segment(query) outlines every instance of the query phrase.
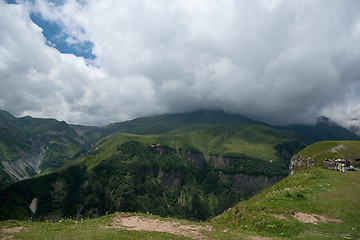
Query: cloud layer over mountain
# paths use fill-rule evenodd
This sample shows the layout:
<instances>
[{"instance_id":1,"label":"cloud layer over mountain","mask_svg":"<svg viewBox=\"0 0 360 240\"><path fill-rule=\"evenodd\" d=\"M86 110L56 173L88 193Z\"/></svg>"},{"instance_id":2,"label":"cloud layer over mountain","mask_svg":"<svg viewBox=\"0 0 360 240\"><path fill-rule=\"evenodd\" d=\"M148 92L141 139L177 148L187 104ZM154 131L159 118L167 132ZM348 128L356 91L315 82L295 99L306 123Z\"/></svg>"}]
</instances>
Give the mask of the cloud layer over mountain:
<instances>
[{"instance_id":1,"label":"cloud layer over mountain","mask_svg":"<svg viewBox=\"0 0 360 240\"><path fill-rule=\"evenodd\" d=\"M320 115L325 115L347 125L351 119L360 119L360 0L297 0L293 1L281 0L228 0L222 1L210 0L138 1L128 0L84 1L66 0L57 2L41 0L23 0L15 4L8 4L0 0L0 108L18 115L29 114L40 117L53 117L70 122L88 124L100 124L167 112L191 111L200 108L222 109L243 114L253 118L271 123L299 123L310 122ZM45 38L41 28L34 23L29 16L35 16L60 28L56 36L75 48L82 47L88 42L94 59L87 59L71 54L64 54L57 50L56 44Z\"/></svg>"}]
</instances>

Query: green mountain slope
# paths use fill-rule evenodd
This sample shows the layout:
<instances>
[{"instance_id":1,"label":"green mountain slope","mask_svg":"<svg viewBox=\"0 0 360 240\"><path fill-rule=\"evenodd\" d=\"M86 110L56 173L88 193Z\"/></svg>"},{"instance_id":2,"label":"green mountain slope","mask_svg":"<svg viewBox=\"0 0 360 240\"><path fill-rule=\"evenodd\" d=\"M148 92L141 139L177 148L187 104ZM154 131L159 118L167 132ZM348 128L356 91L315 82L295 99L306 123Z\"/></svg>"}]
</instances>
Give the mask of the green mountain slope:
<instances>
[{"instance_id":1,"label":"green mountain slope","mask_svg":"<svg viewBox=\"0 0 360 240\"><path fill-rule=\"evenodd\" d=\"M0 117L1 117L5 120L9 122L14 121L12 120L16 120L16 117L9 113L9 112L2 110L0 110Z\"/></svg>"},{"instance_id":2,"label":"green mountain slope","mask_svg":"<svg viewBox=\"0 0 360 240\"><path fill-rule=\"evenodd\" d=\"M170 132L182 127L192 125L190 126L195 126L199 129L208 125L225 125L229 124L248 125L268 125L262 122L253 120L239 114L227 113L223 111L211 110L198 110L193 112L177 114L165 114L156 116L139 118L129 121L117 123L113 123L106 126L92 136L93 141L98 141L114 133L119 133L119 132L145 135L150 134L157 134ZM181 130L184 131L186 127Z\"/></svg>"},{"instance_id":3,"label":"green mountain slope","mask_svg":"<svg viewBox=\"0 0 360 240\"><path fill-rule=\"evenodd\" d=\"M208 154L219 155L245 151L248 156L270 160L275 157L273 147L279 143L277 139L285 136L275 136L271 139L272 134L280 134L274 130L269 131L268 124L250 119L241 115L212 110L199 110L193 112L177 114L167 114L150 117L145 117L119 123L114 123L102 128L77 125L69 125L64 122L60 122L54 119L38 119L30 117L17 118L5 111L0 111L1 124L0 143L0 153L2 165L0 169L0 187L12 182L27 178L41 172L49 172L69 163L86 152L108 136L117 133L128 133L144 135L155 134L166 134L176 135L176 138L183 138L185 142L190 142L196 145L196 148ZM292 131L292 139L308 144L318 140L351 139L359 139L358 136L324 118L315 126L308 126L298 125L278 127L285 130L281 133L285 135L284 131ZM187 136L186 133L202 130L206 131L211 129L212 133L207 133L200 136ZM247 126L248 128L241 131L232 128L232 126ZM216 132L224 130L212 126L228 126L224 133ZM168 145L172 146L177 142L173 140ZM260 141L263 135L267 136ZM233 133L239 134L236 137ZM164 143L168 139L163 139Z\"/></svg>"},{"instance_id":4,"label":"green mountain slope","mask_svg":"<svg viewBox=\"0 0 360 240\"><path fill-rule=\"evenodd\" d=\"M240 125L202 126L200 130L189 132L148 135L138 135L121 133L112 135L101 141L99 145L72 165L59 171L11 185L1 192L0 203L0 214L1 218L33 216L39 218L73 216L93 217L102 215L107 212L126 211L137 211L182 218L202 220L220 213L234 204L247 198L259 190L284 178L288 173L287 167L290 160L289 155L299 150L302 146L290 140L287 133L263 125L249 126ZM33 215L28 205L37 198L37 210Z\"/></svg>"},{"instance_id":5,"label":"green mountain slope","mask_svg":"<svg viewBox=\"0 0 360 240\"><path fill-rule=\"evenodd\" d=\"M279 131L266 126L256 125L249 126L239 125L200 125L189 125L175 131L164 134L147 135L117 134L118 137L112 137L113 141L123 141L122 138L131 139L136 139L141 142L147 144L152 144L157 143L170 146L177 149L190 147L195 148L200 151L207 154L218 154L223 155L229 153L245 153L250 156L268 159L274 158L274 146L285 141L289 141L289 133L285 131ZM186 131L180 131L186 127ZM197 130L193 129L200 128Z\"/></svg>"},{"instance_id":6,"label":"green mountain slope","mask_svg":"<svg viewBox=\"0 0 360 240\"><path fill-rule=\"evenodd\" d=\"M78 133L86 138L94 134L100 130L100 128L95 126L87 126L74 124L70 124L68 125Z\"/></svg>"},{"instance_id":7,"label":"green mountain slope","mask_svg":"<svg viewBox=\"0 0 360 240\"><path fill-rule=\"evenodd\" d=\"M166 114L155 116L138 118L133 120L123 122L113 123L92 132L89 136L88 140L92 145L96 145L100 141L110 135L116 133L128 133L144 135L167 133L178 133L199 130L214 125L247 125L270 126L269 124L262 122L250 119L239 114L235 114L217 110L198 110L193 112L173 114ZM326 118L324 117L318 119L317 125L295 125L275 126L276 129L292 132L293 138L307 145L311 144L318 141L327 140L360 140L360 136L357 135Z\"/></svg>"},{"instance_id":8,"label":"green mountain slope","mask_svg":"<svg viewBox=\"0 0 360 240\"><path fill-rule=\"evenodd\" d=\"M323 162L326 158L333 159L342 159L346 158L354 162L358 159L360 159L360 141L323 141L314 144L304 149L295 155L294 157L308 157L312 158L315 162L316 166L321 166L322 160Z\"/></svg>"},{"instance_id":9,"label":"green mountain slope","mask_svg":"<svg viewBox=\"0 0 360 240\"><path fill-rule=\"evenodd\" d=\"M0 155L1 159L14 159L18 157L19 157L19 149L23 149L23 151L27 151L30 150L31 142L27 135L22 131L20 130L10 122L8 122L5 117L4 119L0 114L0 149L1 147Z\"/></svg>"},{"instance_id":10,"label":"green mountain slope","mask_svg":"<svg viewBox=\"0 0 360 240\"><path fill-rule=\"evenodd\" d=\"M360 196L360 176L359 172L348 172L344 173L319 167L299 169L292 175L264 190L249 200L240 203L220 216L213 219L212 223L219 227L227 227L234 231L239 231L246 232L250 235L261 235L269 237L282 237L294 239L358 239L360 236L360 217L359 219L360 206L359 202ZM340 155L347 156L352 155L354 150L359 148L360 142L326 142L314 144L297 154L305 158L315 158L317 163L327 158L332 158L334 154L328 151L337 146L348 146L348 151L343 149Z\"/></svg>"},{"instance_id":11,"label":"green mountain slope","mask_svg":"<svg viewBox=\"0 0 360 240\"><path fill-rule=\"evenodd\" d=\"M21 129L30 136L31 140L35 143L36 147L42 149L41 157L42 157L39 167L41 171L57 169L67 163L67 162L76 158L82 153L87 152L84 148L85 143L85 139L80 135L64 121L60 122L54 119L41 119L29 117L22 117L13 122Z\"/></svg>"},{"instance_id":12,"label":"green mountain slope","mask_svg":"<svg viewBox=\"0 0 360 240\"><path fill-rule=\"evenodd\" d=\"M0 173L0 187L7 185L17 180L14 176L6 172L5 167L9 169L10 161L21 158L22 152L30 151L31 147L31 143L30 139L26 135L26 134L18 129L12 124L7 121L8 118L4 117L0 114L0 158L1 162ZM36 173L29 168L28 172L22 174L34 174Z\"/></svg>"},{"instance_id":13,"label":"green mountain slope","mask_svg":"<svg viewBox=\"0 0 360 240\"><path fill-rule=\"evenodd\" d=\"M72 161L82 154L86 152L85 143L84 138L68 125L64 122L60 122L54 119L41 119L29 117L16 118L9 113L2 111L0 113L0 161L1 165L0 172L0 187L7 185L13 182L28 178L37 174L41 171L52 171Z\"/></svg>"}]
</instances>

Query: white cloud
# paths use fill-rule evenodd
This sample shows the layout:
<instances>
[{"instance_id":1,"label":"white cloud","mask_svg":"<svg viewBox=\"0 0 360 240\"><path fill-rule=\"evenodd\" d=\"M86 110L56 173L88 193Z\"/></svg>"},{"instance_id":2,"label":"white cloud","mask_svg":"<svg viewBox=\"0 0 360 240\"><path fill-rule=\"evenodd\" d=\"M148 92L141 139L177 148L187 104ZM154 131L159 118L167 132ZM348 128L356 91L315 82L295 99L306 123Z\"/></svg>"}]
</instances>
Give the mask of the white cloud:
<instances>
[{"instance_id":1,"label":"white cloud","mask_svg":"<svg viewBox=\"0 0 360 240\"><path fill-rule=\"evenodd\" d=\"M68 0L59 5L43 0L32 2L24 0L18 6L1 3L0 30L0 70L1 84L0 107L18 114L29 113L33 115L59 118L71 122L98 124L152 114L192 110L196 108L221 108L273 123L309 122L322 113L344 123L353 118L360 118L358 100L360 73L358 66L360 58L360 3L356 0L343 1L307 0L303 1L233 0L222 1L208 0L165 1L155 0L138 2L129 0L85 1ZM31 22L29 12L39 14L47 21L54 22L60 26L69 44L77 44L89 41L93 44L92 52L96 57L90 64L83 58L68 54L62 54L51 46L47 46L40 28Z\"/></svg>"}]
</instances>

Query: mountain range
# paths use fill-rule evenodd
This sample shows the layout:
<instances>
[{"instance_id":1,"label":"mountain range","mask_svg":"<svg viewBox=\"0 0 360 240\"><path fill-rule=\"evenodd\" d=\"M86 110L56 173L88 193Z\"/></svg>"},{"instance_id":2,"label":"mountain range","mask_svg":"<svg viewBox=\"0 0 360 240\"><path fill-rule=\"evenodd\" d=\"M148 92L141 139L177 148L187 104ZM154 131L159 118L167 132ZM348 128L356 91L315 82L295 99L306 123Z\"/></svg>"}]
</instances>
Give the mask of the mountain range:
<instances>
[{"instance_id":1,"label":"mountain range","mask_svg":"<svg viewBox=\"0 0 360 240\"><path fill-rule=\"evenodd\" d=\"M65 165L87 151L85 138L68 125L67 123L58 121L54 119L45 119L33 118L29 116L17 118L5 111L0 111L0 157L1 161L0 176L0 186L4 186L13 182L31 177L42 172L49 172Z\"/></svg>"},{"instance_id":2,"label":"mountain range","mask_svg":"<svg viewBox=\"0 0 360 240\"><path fill-rule=\"evenodd\" d=\"M0 111L0 143L2 168L0 174L2 186L10 185L0 191L0 218L20 218L31 216L39 218L72 216L93 217L116 211L136 211L153 213L158 215L200 220L216 215L240 201L248 198L260 190L282 179L287 176L291 157L308 144L321 140L360 140L359 136L338 125L322 119L314 126L298 125L275 127L263 122L253 120L241 115L217 111L198 110L194 112L181 114L166 114L158 116L140 118L124 122L110 124L102 128L69 124L52 119L40 119L29 117L17 118L4 111Z\"/></svg>"}]
</instances>

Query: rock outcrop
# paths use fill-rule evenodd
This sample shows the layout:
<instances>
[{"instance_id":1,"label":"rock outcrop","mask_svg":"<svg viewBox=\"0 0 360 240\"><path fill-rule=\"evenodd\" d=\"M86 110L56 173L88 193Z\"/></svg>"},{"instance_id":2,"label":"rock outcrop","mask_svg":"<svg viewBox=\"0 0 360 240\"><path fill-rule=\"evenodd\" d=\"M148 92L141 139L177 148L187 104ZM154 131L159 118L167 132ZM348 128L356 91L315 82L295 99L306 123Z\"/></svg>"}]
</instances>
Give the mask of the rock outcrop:
<instances>
[{"instance_id":1,"label":"rock outcrop","mask_svg":"<svg viewBox=\"0 0 360 240\"><path fill-rule=\"evenodd\" d=\"M289 168L289 174L292 175L293 175L298 167L304 166L308 168L312 168L315 166L315 162L311 157L295 156L291 159L291 162Z\"/></svg>"},{"instance_id":2,"label":"rock outcrop","mask_svg":"<svg viewBox=\"0 0 360 240\"><path fill-rule=\"evenodd\" d=\"M194 153L187 150L180 150L180 153L185 160L186 160L189 165L197 169L202 169L205 165L205 160L203 155L204 154L200 152L198 153Z\"/></svg>"},{"instance_id":3,"label":"rock outcrop","mask_svg":"<svg viewBox=\"0 0 360 240\"><path fill-rule=\"evenodd\" d=\"M284 176L276 176L270 177L262 175L254 176L256 175L236 174L229 174L219 173L225 178L231 180L235 189L238 190L244 191L249 193L254 194L260 190L261 190L269 186L274 184L279 181L286 177Z\"/></svg>"},{"instance_id":4,"label":"rock outcrop","mask_svg":"<svg viewBox=\"0 0 360 240\"><path fill-rule=\"evenodd\" d=\"M222 168L225 167L230 166L231 162L231 157L223 156L210 155L209 157L211 164L211 166L218 168Z\"/></svg>"}]
</instances>

